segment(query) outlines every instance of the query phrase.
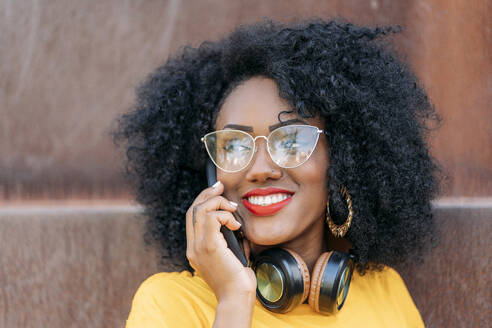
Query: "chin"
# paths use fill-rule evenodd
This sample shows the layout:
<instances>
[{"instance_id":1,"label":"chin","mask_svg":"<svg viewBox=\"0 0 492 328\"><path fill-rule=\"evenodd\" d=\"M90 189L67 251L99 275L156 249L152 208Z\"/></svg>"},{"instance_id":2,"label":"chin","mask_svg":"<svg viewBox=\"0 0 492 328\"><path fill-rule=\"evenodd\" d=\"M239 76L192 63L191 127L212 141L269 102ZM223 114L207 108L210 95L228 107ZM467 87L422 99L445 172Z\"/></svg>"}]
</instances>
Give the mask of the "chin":
<instances>
[{"instance_id":1,"label":"chin","mask_svg":"<svg viewBox=\"0 0 492 328\"><path fill-rule=\"evenodd\" d=\"M248 239L251 243L260 246L267 246L271 247L282 243L283 241L284 240L273 238L271 237L273 236L260 236L256 235L253 237Z\"/></svg>"},{"instance_id":2,"label":"chin","mask_svg":"<svg viewBox=\"0 0 492 328\"><path fill-rule=\"evenodd\" d=\"M289 240L285 237L289 235L283 228L281 231L277 231L271 228L265 227L264 228L257 224L253 223L246 226L244 230L246 238L254 245L265 246L273 246L281 244Z\"/></svg>"}]
</instances>

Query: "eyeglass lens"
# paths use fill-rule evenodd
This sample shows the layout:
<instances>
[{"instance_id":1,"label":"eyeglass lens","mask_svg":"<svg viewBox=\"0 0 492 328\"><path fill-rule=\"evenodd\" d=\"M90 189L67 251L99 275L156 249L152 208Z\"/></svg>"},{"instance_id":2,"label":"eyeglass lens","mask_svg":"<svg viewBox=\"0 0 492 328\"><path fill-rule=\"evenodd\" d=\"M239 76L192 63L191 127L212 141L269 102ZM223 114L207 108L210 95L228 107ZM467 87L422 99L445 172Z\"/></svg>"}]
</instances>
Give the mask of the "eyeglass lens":
<instances>
[{"instance_id":1,"label":"eyeglass lens","mask_svg":"<svg viewBox=\"0 0 492 328\"><path fill-rule=\"evenodd\" d=\"M274 162L281 167L288 168L292 168L300 165L307 161L314 150L318 139L318 130L316 127L307 125L288 125L274 130L268 137L267 145L269 154ZM238 130L221 130L207 134L204 138L207 151L215 164L224 171L233 172L246 168L254 154L255 144L254 138L248 133Z\"/></svg>"}]
</instances>

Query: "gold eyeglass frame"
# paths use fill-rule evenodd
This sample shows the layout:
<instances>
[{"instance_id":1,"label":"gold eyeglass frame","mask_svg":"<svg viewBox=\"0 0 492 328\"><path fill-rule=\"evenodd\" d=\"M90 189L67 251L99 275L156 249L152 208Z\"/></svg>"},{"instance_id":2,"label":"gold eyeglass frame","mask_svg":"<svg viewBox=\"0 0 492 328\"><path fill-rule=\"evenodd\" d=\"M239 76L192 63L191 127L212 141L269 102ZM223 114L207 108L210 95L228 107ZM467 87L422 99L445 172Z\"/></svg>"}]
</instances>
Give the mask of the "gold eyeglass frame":
<instances>
[{"instance_id":1,"label":"gold eyeglass frame","mask_svg":"<svg viewBox=\"0 0 492 328\"><path fill-rule=\"evenodd\" d=\"M254 137L250 134L244 131L235 129L231 129L219 130L208 133L203 136L201 140L204 144L208 154L210 158L216 166L220 169L225 172L232 173L238 172L246 168L250 163L258 149L256 145L256 141L259 137L265 139L268 153L273 162L280 167L285 168L295 168L307 162L315 150L319 139L319 135L325 131L320 129L315 126L303 124L290 124L288 125L282 126L270 132L269 136L258 136ZM270 150L268 141L271 135L278 130L287 127L310 127L315 128L317 133L313 148L311 152L307 158L301 163L294 166L287 167L279 165L273 158ZM223 131L229 131L238 132L244 134L253 139L253 143L254 147L249 159L245 165L241 168L237 170L227 170L220 167L215 161L209 150L205 141L206 137L212 134Z\"/></svg>"}]
</instances>

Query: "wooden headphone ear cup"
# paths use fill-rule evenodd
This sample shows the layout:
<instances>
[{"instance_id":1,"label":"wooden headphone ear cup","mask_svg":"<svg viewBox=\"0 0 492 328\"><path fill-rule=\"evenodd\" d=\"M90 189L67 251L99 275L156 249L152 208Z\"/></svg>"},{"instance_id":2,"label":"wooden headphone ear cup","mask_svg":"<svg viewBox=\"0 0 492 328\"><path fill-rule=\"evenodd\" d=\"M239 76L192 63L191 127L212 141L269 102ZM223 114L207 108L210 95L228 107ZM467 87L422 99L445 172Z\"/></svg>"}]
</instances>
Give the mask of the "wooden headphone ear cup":
<instances>
[{"instance_id":1,"label":"wooden headphone ear cup","mask_svg":"<svg viewBox=\"0 0 492 328\"><path fill-rule=\"evenodd\" d=\"M332 253L333 252L326 252L321 254L315 264L312 275L309 293L309 298L308 302L310 306L315 312L319 312L319 299L320 289L324 271L327 263Z\"/></svg>"},{"instance_id":2,"label":"wooden headphone ear cup","mask_svg":"<svg viewBox=\"0 0 492 328\"><path fill-rule=\"evenodd\" d=\"M309 270L306 264L298 254L293 251L289 249L284 249L288 252L289 252L296 261L298 265L301 270L303 278L303 282L304 286L302 298L300 304L304 303L304 302L307 298L309 294L310 288L310 277Z\"/></svg>"}]
</instances>

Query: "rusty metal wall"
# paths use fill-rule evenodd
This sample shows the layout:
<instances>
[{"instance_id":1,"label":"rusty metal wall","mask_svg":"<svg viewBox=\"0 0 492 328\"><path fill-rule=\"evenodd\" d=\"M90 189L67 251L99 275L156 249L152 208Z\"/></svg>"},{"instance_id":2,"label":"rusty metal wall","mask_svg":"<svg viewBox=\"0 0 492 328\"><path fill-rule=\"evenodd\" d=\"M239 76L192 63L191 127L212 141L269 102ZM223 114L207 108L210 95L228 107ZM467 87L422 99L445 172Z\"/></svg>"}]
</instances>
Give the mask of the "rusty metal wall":
<instances>
[{"instance_id":1,"label":"rusty metal wall","mask_svg":"<svg viewBox=\"0 0 492 328\"><path fill-rule=\"evenodd\" d=\"M125 206L102 206L98 207L24 208L0 208L0 327L122 327L128 315L134 293L143 280L167 266L157 266L155 249L145 247L142 240L142 219L137 208ZM488 259L492 250L490 239L492 231L492 207L488 206L463 207L452 205L438 205L435 209L436 218L441 235L440 244L423 264L397 268L405 282L427 327L486 327L491 321L490 301L492 294L490 273L492 262Z\"/></svg>"},{"instance_id":2,"label":"rusty metal wall","mask_svg":"<svg viewBox=\"0 0 492 328\"><path fill-rule=\"evenodd\" d=\"M298 18L342 16L357 23L374 25L402 24L407 30L395 39L399 51L410 63L424 83L433 101L445 120L443 126L432 140L432 150L453 178L444 196L488 196L492 194L492 150L491 25L490 20L491 0L426 0L418 1L402 0L270 1L254 0L228 1L208 0L186 1L175 0L161 1L62 1L48 0L16 1L0 0L0 203L46 199L72 200L89 199L131 199L121 177L122 155L115 150L108 134L116 116L129 109L134 99L134 87L153 69L184 44L198 45L202 40L219 38L240 23L254 22L265 17L287 21Z\"/></svg>"}]
</instances>

